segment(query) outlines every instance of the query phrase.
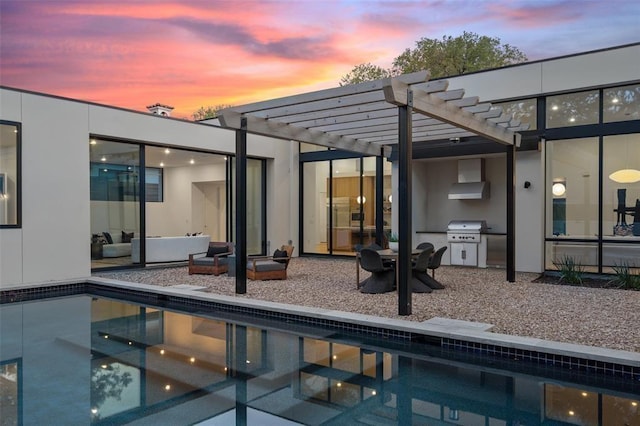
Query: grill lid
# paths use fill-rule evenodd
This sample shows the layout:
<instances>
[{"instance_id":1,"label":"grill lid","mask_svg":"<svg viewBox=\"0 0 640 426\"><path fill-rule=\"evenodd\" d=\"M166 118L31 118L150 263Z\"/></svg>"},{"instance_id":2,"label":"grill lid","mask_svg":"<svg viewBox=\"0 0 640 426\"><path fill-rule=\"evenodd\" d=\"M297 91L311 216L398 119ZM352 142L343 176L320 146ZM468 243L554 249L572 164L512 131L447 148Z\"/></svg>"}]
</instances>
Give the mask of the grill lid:
<instances>
[{"instance_id":1,"label":"grill lid","mask_svg":"<svg viewBox=\"0 0 640 426\"><path fill-rule=\"evenodd\" d=\"M485 232L487 229L487 225L485 220L453 220L449 222L449 223L447 228L448 232Z\"/></svg>"}]
</instances>

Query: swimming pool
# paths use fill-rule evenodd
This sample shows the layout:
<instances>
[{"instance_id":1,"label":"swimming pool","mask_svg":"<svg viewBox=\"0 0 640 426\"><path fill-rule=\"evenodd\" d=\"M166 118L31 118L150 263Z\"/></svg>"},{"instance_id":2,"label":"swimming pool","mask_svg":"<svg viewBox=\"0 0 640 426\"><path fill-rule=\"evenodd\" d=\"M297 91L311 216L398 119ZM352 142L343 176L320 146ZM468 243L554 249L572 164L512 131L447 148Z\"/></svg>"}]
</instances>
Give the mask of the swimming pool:
<instances>
[{"instance_id":1,"label":"swimming pool","mask_svg":"<svg viewBox=\"0 0 640 426\"><path fill-rule=\"evenodd\" d=\"M207 303L192 297L78 284L45 289L36 288L20 292L3 292L0 310L0 345L2 413L3 423L13 419L14 424L190 424L213 425L246 424L461 424L465 425L566 424L640 424L640 382L634 374L600 375L583 368L568 369L542 363L525 362L516 356L488 356L477 351L462 351L449 346L435 345L429 337L412 335L405 330L386 330L374 325L340 326L325 319L306 321L292 313L269 314L248 305L226 305L220 301Z\"/></svg>"}]
</instances>

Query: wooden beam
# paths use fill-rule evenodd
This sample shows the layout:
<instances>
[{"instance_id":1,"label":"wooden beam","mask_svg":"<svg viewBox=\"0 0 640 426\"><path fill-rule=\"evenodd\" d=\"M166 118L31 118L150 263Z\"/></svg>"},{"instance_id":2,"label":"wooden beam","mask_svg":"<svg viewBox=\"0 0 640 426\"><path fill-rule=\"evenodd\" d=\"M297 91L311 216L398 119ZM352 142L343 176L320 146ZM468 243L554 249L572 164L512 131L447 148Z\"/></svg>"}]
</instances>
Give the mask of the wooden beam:
<instances>
[{"instance_id":1,"label":"wooden beam","mask_svg":"<svg viewBox=\"0 0 640 426\"><path fill-rule=\"evenodd\" d=\"M380 147L365 141L361 141L347 136L334 135L324 132L292 126L273 120L268 120L249 115L247 118L247 131L254 133L277 138L302 142L355 152L367 155L380 155Z\"/></svg>"}]
</instances>

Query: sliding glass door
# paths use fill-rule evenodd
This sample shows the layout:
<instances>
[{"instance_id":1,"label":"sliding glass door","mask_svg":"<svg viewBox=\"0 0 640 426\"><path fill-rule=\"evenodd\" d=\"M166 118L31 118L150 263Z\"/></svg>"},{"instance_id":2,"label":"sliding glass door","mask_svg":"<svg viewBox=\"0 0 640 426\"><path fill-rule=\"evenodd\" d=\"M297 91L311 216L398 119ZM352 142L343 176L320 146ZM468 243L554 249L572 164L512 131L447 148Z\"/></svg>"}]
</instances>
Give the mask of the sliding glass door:
<instances>
[{"instance_id":1,"label":"sliding glass door","mask_svg":"<svg viewBox=\"0 0 640 426\"><path fill-rule=\"evenodd\" d=\"M140 145L94 139L90 142L90 174L91 248L92 268L125 266L140 262L140 244L133 249L132 239L141 237L141 211L140 176L141 165L140 152Z\"/></svg>"}]
</instances>

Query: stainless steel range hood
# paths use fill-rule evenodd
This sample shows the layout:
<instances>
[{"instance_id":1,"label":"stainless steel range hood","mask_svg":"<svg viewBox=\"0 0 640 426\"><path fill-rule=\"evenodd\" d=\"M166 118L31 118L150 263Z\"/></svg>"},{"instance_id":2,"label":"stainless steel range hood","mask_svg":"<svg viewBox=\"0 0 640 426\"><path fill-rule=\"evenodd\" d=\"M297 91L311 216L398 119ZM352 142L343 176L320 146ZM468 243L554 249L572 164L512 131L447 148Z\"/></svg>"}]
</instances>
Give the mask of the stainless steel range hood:
<instances>
[{"instance_id":1,"label":"stainless steel range hood","mask_svg":"<svg viewBox=\"0 0 640 426\"><path fill-rule=\"evenodd\" d=\"M458 182L452 185L448 195L449 199L465 200L488 199L490 194L490 187L489 182L484 182L484 159L479 158L475 159L458 160Z\"/></svg>"}]
</instances>

